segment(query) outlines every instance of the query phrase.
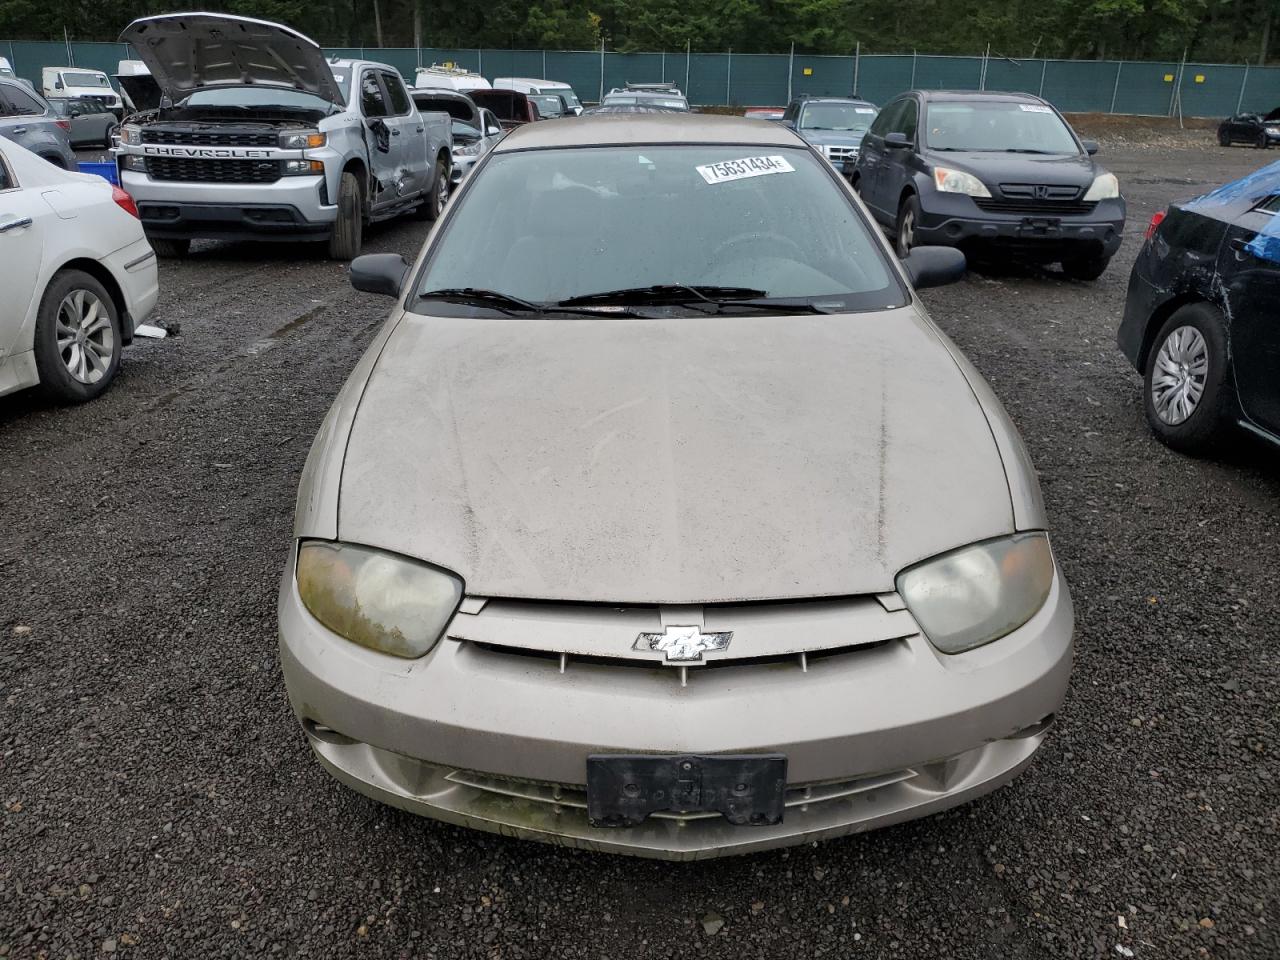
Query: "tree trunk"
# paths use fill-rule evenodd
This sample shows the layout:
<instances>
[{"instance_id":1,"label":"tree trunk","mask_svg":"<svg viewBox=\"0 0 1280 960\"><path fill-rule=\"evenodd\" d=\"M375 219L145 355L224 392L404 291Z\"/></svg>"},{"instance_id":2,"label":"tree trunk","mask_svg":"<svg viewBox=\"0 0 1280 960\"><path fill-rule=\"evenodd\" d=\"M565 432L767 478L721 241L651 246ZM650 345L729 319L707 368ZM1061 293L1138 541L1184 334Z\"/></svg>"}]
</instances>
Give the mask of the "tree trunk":
<instances>
[{"instance_id":1,"label":"tree trunk","mask_svg":"<svg viewBox=\"0 0 1280 960\"><path fill-rule=\"evenodd\" d=\"M383 39L382 24L380 13L380 9L379 0L372 0L375 25L375 34L377 46L381 48L385 46Z\"/></svg>"},{"instance_id":2,"label":"tree trunk","mask_svg":"<svg viewBox=\"0 0 1280 960\"><path fill-rule=\"evenodd\" d=\"M1265 5L1263 21L1261 31L1261 37L1259 59L1259 66L1265 66L1267 58L1270 41L1273 11L1273 3L1268 1Z\"/></svg>"}]
</instances>

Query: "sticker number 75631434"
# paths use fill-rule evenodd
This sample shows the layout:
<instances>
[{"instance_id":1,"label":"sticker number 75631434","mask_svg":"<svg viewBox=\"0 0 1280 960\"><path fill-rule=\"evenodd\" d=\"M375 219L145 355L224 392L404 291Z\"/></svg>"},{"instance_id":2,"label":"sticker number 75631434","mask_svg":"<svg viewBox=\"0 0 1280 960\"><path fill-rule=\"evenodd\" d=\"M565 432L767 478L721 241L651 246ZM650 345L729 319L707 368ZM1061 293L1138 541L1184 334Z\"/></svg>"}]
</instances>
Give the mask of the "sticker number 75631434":
<instances>
[{"instance_id":1,"label":"sticker number 75631434","mask_svg":"<svg viewBox=\"0 0 1280 960\"><path fill-rule=\"evenodd\" d=\"M697 166L696 170L708 184L714 184L767 175L794 172L794 167L783 156L776 156L749 157Z\"/></svg>"}]
</instances>

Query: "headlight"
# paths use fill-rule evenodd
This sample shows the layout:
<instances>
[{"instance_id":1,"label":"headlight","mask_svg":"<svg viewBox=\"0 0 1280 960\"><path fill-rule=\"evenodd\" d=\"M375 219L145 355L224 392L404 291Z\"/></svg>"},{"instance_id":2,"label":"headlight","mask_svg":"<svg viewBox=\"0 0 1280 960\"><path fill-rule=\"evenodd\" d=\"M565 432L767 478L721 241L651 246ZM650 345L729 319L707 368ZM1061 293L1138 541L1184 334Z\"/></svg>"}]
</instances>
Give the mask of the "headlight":
<instances>
[{"instance_id":1,"label":"headlight","mask_svg":"<svg viewBox=\"0 0 1280 960\"><path fill-rule=\"evenodd\" d=\"M1054 578L1054 562L1046 533L1024 533L965 547L934 558L903 571L897 578L897 591L931 643L941 652L955 655L1001 638L1027 622L1045 604Z\"/></svg>"},{"instance_id":2,"label":"headlight","mask_svg":"<svg viewBox=\"0 0 1280 960\"><path fill-rule=\"evenodd\" d=\"M126 124L121 128L120 137L122 143L128 145L141 145L141 128L136 125Z\"/></svg>"},{"instance_id":3,"label":"headlight","mask_svg":"<svg viewBox=\"0 0 1280 960\"><path fill-rule=\"evenodd\" d=\"M317 541L303 541L298 550L296 578L300 596L308 611L327 628L350 641L373 650L405 658L422 657L437 643L462 597L462 583L457 577L424 563L363 546Z\"/></svg>"},{"instance_id":4,"label":"headlight","mask_svg":"<svg viewBox=\"0 0 1280 960\"><path fill-rule=\"evenodd\" d=\"M132 154L124 154L121 161L124 169L132 171L145 173L147 168L146 163L146 159L144 156Z\"/></svg>"},{"instance_id":5,"label":"headlight","mask_svg":"<svg viewBox=\"0 0 1280 960\"><path fill-rule=\"evenodd\" d=\"M282 133L279 139L279 146L283 149L301 149L321 147L327 143L327 134L310 131Z\"/></svg>"},{"instance_id":6,"label":"headlight","mask_svg":"<svg viewBox=\"0 0 1280 960\"><path fill-rule=\"evenodd\" d=\"M975 176L966 172L942 167L935 167L934 174L936 187L941 192L947 192L964 194L975 197L990 197L991 195L987 187Z\"/></svg>"},{"instance_id":7,"label":"headlight","mask_svg":"<svg viewBox=\"0 0 1280 960\"><path fill-rule=\"evenodd\" d=\"M1280 127L1273 126L1269 126L1265 128L1267 134L1273 136L1280 136Z\"/></svg>"},{"instance_id":8,"label":"headlight","mask_svg":"<svg viewBox=\"0 0 1280 960\"><path fill-rule=\"evenodd\" d=\"M322 161L290 159L284 161L283 173L289 176L298 175L319 174L324 172L324 165Z\"/></svg>"},{"instance_id":9,"label":"headlight","mask_svg":"<svg viewBox=\"0 0 1280 960\"><path fill-rule=\"evenodd\" d=\"M1104 173L1096 178L1083 198L1084 201L1097 201L1105 199L1116 198L1120 196L1118 181L1114 174Z\"/></svg>"},{"instance_id":10,"label":"headlight","mask_svg":"<svg viewBox=\"0 0 1280 960\"><path fill-rule=\"evenodd\" d=\"M478 140L461 146L455 145L452 152L457 156L470 157L478 156L481 151L481 142Z\"/></svg>"}]
</instances>

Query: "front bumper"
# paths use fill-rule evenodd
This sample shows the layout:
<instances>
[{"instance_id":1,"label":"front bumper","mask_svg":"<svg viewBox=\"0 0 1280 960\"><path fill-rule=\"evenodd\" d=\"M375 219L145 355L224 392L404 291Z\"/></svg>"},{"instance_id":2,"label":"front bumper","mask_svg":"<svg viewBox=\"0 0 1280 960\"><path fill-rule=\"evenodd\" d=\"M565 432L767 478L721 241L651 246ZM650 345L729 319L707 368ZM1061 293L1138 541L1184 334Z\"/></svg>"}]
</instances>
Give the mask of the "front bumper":
<instances>
[{"instance_id":1,"label":"front bumper","mask_svg":"<svg viewBox=\"0 0 1280 960\"><path fill-rule=\"evenodd\" d=\"M1112 257L1122 242L1126 212L1123 199L1100 200L1089 213L1078 214L997 212L981 210L970 196L931 191L920 196L921 214L916 230L916 243L961 246L990 245L1012 250L1029 258L1050 262L1062 256L1089 254Z\"/></svg>"},{"instance_id":2,"label":"front bumper","mask_svg":"<svg viewBox=\"0 0 1280 960\"><path fill-rule=\"evenodd\" d=\"M324 176L284 177L270 184L158 181L141 172L121 170L121 187L135 199L147 236L171 239L294 239L301 237L323 238L330 233L337 218L337 205L324 202Z\"/></svg>"},{"instance_id":3,"label":"front bumper","mask_svg":"<svg viewBox=\"0 0 1280 960\"><path fill-rule=\"evenodd\" d=\"M455 152L452 156L451 181L451 189L457 189L462 183L480 158L476 155L461 155Z\"/></svg>"},{"instance_id":4,"label":"front bumper","mask_svg":"<svg viewBox=\"0 0 1280 960\"><path fill-rule=\"evenodd\" d=\"M691 859L777 847L858 832L936 812L986 793L1011 779L1030 762L1065 694L1071 665L1072 605L1059 577L1046 604L1026 625L996 643L954 657L940 654L919 634L798 668L747 664L707 669L683 688L667 666L639 669L587 662L563 673L555 660L513 656L445 638L422 660L409 661L375 653L336 637L308 614L297 594L292 561L284 576L279 605L280 651L287 692L317 757L334 777L370 797L429 817L504 834L594 849L672 859ZM587 755L615 753L782 753L788 757L788 810L781 825L734 828L718 816L664 814L628 830L590 827L583 808Z\"/></svg>"}]
</instances>

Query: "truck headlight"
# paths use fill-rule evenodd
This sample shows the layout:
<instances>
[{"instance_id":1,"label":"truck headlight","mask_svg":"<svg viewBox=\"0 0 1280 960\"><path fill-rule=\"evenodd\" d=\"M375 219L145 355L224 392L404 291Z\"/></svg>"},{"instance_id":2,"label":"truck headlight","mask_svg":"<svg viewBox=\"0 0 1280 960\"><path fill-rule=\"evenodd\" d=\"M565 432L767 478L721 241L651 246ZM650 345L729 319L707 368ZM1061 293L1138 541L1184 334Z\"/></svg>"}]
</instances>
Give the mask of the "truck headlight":
<instances>
[{"instance_id":1,"label":"truck headlight","mask_svg":"<svg viewBox=\"0 0 1280 960\"><path fill-rule=\"evenodd\" d=\"M427 564L364 546L323 541L302 541L298 550L296 580L302 601L311 615L331 631L356 644L394 656L413 659L425 655L437 643L462 598L462 582L457 577Z\"/></svg>"},{"instance_id":2,"label":"truck headlight","mask_svg":"<svg viewBox=\"0 0 1280 960\"><path fill-rule=\"evenodd\" d=\"M983 182L975 176L967 172L941 167L934 167L934 175L936 187L940 192L947 192L964 194L974 197L991 198L990 192Z\"/></svg>"},{"instance_id":3,"label":"truck headlight","mask_svg":"<svg viewBox=\"0 0 1280 960\"><path fill-rule=\"evenodd\" d=\"M324 165L322 161L290 159L283 161L283 171L286 176L294 176L324 173Z\"/></svg>"},{"instance_id":4,"label":"truck headlight","mask_svg":"<svg viewBox=\"0 0 1280 960\"><path fill-rule=\"evenodd\" d=\"M327 143L327 134L311 131L281 133L279 140L279 146L283 149L302 149L322 147Z\"/></svg>"},{"instance_id":5,"label":"truck headlight","mask_svg":"<svg viewBox=\"0 0 1280 960\"><path fill-rule=\"evenodd\" d=\"M121 162L124 169L136 172L146 173L147 168L146 157L134 154L126 154L121 157Z\"/></svg>"},{"instance_id":6,"label":"truck headlight","mask_svg":"<svg viewBox=\"0 0 1280 960\"><path fill-rule=\"evenodd\" d=\"M131 124L126 124L120 130L120 139L122 144L134 146L141 144L141 127Z\"/></svg>"},{"instance_id":7,"label":"truck headlight","mask_svg":"<svg viewBox=\"0 0 1280 960\"><path fill-rule=\"evenodd\" d=\"M1105 199L1118 198L1120 194L1118 179L1112 173L1105 173L1097 176L1083 198L1084 201L1097 201Z\"/></svg>"},{"instance_id":8,"label":"truck headlight","mask_svg":"<svg viewBox=\"0 0 1280 960\"><path fill-rule=\"evenodd\" d=\"M1026 623L1045 603L1054 579L1054 563L1047 535L1041 532L1022 533L961 548L921 563L898 574L896 585L900 596L933 646L943 653L956 654L987 644L1004 636Z\"/></svg>"},{"instance_id":9,"label":"truck headlight","mask_svg":"<svg viewBox=\"0 0 1280 960\"><path fill-rule=\"evenodd\" d=\"M460 146L456 145L453 148L454 155L464 157L471 157L478 156L481 151L481 142L477 140Z\"/></svg>"}]
</instances>

